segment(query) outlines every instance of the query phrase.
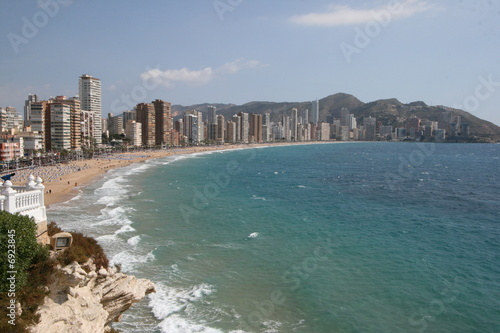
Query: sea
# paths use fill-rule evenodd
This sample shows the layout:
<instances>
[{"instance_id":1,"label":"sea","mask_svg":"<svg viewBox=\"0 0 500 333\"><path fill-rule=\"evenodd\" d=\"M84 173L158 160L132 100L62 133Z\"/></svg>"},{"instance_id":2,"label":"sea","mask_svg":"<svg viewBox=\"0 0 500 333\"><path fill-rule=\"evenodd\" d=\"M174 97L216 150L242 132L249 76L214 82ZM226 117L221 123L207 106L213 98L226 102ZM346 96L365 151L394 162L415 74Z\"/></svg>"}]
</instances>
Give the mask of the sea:
<instances>
[{"instance_id":1,"label":"sea","mask_svg":"<svg viewBox=\"0 0 500 333\"><path fill-rule=\"evenodd\" d=\"M123 272L152 280L157 290L128 310L114 328L126 332L187 333L301 332L305 333L392 332L500 332L500 144L468 144L345 142L239 149L172 156L113 170L81 191L76 198L48 209L48 217L66 230L82 232L97 239L114 265L120 265Z\"/></svg>"}]
</instances>

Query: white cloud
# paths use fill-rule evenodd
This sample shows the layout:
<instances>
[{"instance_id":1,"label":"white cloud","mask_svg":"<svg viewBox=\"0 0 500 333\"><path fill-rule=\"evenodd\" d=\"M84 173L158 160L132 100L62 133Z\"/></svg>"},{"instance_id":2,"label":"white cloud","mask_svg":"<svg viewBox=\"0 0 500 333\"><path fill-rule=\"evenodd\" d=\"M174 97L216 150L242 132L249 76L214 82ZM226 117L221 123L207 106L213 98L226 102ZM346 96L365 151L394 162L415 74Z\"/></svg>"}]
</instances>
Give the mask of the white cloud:
<instances>
[{"instance_id":1,"label":"white cloud","mask_svg":"<svg viewBox=\"0 0 500 333\"><path fill-rule=\"evenodd\" d=\"M346 5L341 6L337 5L330 6L326 12L320 13L312 13L304 15L299 15L291 17L289 21L296 24L307 26L324 26L326 27L364 24L374 20L384 14L390 15L390 19L400 19L412 16L429 10L435 8L435 6L424 1L420 0L403 0L399 1L391 1L388 5L370 9L354 9Z\"/></svg>"},{"instance_id":2,"label":"white cloud","mask_svg":"<svg viewBox=\"0 0 500 333\"><path fill-rule=\"evenodd\" d=\"M233 74L243 69L249 68L251 69L263 67L268 66L263 64L262 65L259 61L253 60L246 60L242 58L239 58L232 62L224 64L216 70L218 73L227 74Z\"/></svg>"},{"instance_id":3,"label":"white cloud","mask_svg":"<svg viewBox=\"0 0 500 333\"><path fill-rule=\"evenodd\" d=\"M216 68L209 67L199 70L191 70L187 68L177 69L170 69L163 71L158 68L151 69L141 74L141 78L144 80L153 80L158 83L169 88L173 87L177 83L184 83L192 85L202 85L207 84L218 76L223 75L234 74L246 68L257 68L266 66L255 60L247 60L240 58Z\"/></svg>"}]
</instances>

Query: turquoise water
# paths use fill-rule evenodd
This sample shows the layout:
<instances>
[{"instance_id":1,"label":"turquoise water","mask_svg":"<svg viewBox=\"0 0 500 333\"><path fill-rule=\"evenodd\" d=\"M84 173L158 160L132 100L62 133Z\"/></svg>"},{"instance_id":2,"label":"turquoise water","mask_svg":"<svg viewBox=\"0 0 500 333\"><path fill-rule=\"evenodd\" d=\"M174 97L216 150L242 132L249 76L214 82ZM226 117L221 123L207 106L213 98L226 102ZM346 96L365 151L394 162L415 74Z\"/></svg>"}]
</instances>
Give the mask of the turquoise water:
<instances>
[{"instance_id":1,"label":"turquoise water","mask_svg":"<svg viewBox=\"0 0 500 333\"><path fill-rule=\"evenodd\" d=\"M82 231L97 238L114 262L122 265L123 271L155 281L158 291L126 312L122 322L113 326L127 332L500 332L500 221L500 145L474 145L395 143L336 143L326 144L245 149L166 158L115 170L85 189L76 199L48 210L49 218L69 230Z\"/></svg>"}]
</instances>

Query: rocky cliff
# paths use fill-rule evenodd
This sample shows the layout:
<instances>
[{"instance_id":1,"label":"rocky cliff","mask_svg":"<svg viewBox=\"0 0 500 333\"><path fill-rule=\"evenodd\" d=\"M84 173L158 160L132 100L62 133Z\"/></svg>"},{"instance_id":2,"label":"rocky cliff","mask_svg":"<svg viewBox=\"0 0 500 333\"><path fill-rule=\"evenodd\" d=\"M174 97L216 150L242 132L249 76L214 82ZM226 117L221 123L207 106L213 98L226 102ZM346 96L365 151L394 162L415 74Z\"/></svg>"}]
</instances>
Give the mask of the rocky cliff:
<instances>
[{"instance_id":1,"label":"rocky cliff","mask_svg":"<svg viewBox=\"0 0 500 333\"><path fill-rule=\"evenodd\" d=\"M118 272L116 268L112 268L96 270L95 265L90 261L82 265L75 262L64 267L59 267L51 280L51 283L47 286L49 293L44 302L38 309L40 316L40 322L29 329L31 333L61 332L97 333L109 331L111 322L119 321L122 313L131 307L133 303L137 302L150 293L155 291L155 286L150 280L140 279Z\"/></svg>"}]
</instances>

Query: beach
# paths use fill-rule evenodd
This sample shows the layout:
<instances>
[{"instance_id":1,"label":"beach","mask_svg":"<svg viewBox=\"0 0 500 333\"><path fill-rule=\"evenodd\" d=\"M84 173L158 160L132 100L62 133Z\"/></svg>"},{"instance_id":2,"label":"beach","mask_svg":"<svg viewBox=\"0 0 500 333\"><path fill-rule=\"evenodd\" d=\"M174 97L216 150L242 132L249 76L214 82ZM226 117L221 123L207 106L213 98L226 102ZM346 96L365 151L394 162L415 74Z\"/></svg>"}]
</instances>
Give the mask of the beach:
<instances>
[{"instance_id":1,"label":"beach","mask_svg":"<svg viewBox=\"0 0 500 333\"><path fill-rule=\"evenodd\" d=\"M295 143L285 143L247 144L224 145L216 146L201 146L181 148L177 148L165 150L155 150L138 152L116 153L100 156L96 158L69 162L66 164L60 164L52 166L43 166L20 170L12 171L16 174L11 180L14 185L26 185L29 175L42 178L45 189L45 205L48 207L53 204L65 202L78 194L81 188L102 176L110 170L127 166L134 163L142 163L151 159L161 158L181 154L189 154L210 151L259 147L274 145L290 145ZM306 142L298 142L294 144L309 144ZM308 142L311 143L317 144L320 142ZM12 172L7 172L2 174L7 174Z\"/></svg>"}]
</instances>

